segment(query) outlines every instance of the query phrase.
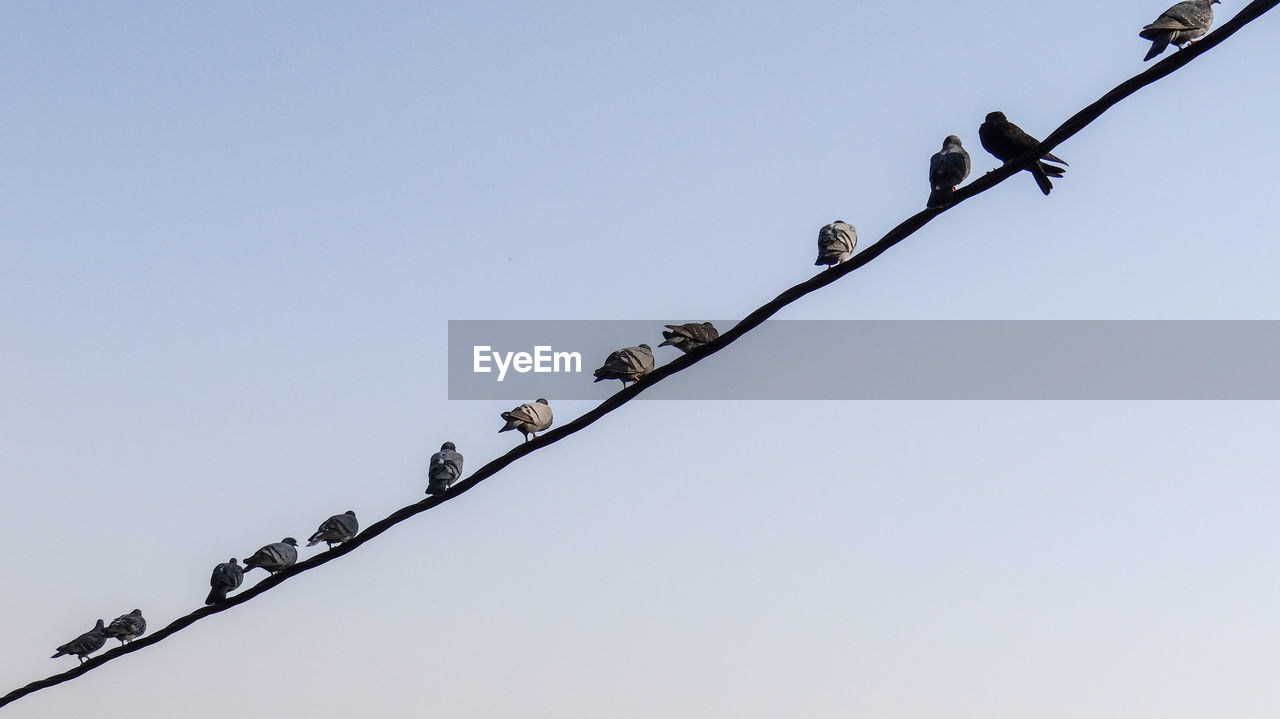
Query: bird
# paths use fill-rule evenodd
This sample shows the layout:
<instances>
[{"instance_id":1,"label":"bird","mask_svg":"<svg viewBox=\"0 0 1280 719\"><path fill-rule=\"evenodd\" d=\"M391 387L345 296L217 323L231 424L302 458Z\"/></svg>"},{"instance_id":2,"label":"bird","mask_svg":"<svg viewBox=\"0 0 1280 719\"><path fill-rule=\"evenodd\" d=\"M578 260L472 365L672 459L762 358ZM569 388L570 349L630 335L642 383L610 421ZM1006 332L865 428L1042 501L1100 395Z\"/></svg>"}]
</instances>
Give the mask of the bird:
<instances>
[{"instance_id":1,"label":"bird","mask_svg":"<svg viewBox=\"0 0 1280 719\"><path fill-rule=\"evenodd\" d=\"M658 346L674 346L682 352L686 353L719 337L719 333L710 321L701 323L689 323L677 325L663 325L668 331L661 332L665 340Z\"/></svg>"},{"instance_id":2,"label":"bird","mask_svg":"<svg viewBox=\"0 0 1280 719\"><path fill-rule=\"evenodd\" d=\"M448 490L461 476L463 465L463 455L456 451L456 446L451 442L444 442L439 451L430 458L428 471L429 485L426 491L427 494L439 494Z\"/></svg>"},{"instance_id":3,"label":"bird","mask_svg":"<svg viewBox=\"0 0 1280 719\"><path fill-rule=\"evenodd\" d=\"M540 398L532 403L526 403L509 411L501 413L501 417L506 423L499 433L514 429L518 430L524 435L525 441L529 441L530 435L536 438L536 433L550 427L553 421L553 416L548 401L544 398Z\"/></svg>"},{"instance_id":4,"label":"bird","mask_svg":"<svg viewBox=\"0 0 1280 719\"><path fill-rule=\"evenodd\" d=\"M1166 10L1152 23L1145 26L1138 35L1142 38L1153 42L1143 61L1148 61L1164 52L1169 44L1174 44L1180 48L1207 33L1213 22L1212 5L1220 0L1189 0L1177 3Z\"/></svg>"},{"instance_id":5,"label":"bird","mask_svg":"<svg viewBox=\"0 0 1280 719\"><path fill-rule=\"evenodd\" d=\"M244 572L246 573L256 567L261 567L273 574L294 564L297 558L297 541L291 537L286 537L280 542L269 544L259 549L245 561Z\"/></svg>"},{"instance_id":6,"label":"bird","mask_svg":"<svg viewBox=\"0 0 1280 719\"><path fill-rule=\"evenodd\" d=\"M225 600L228 592L237 588L242 584L244 570L234 557L227 562L216 565L212 573L210 581L211 590L205 601L205 605L211 605Z\"/></svg>"},{"instance_id":7,"label":"bird","mask_svg":"<svg viewBox=\"0 0 1280 719\"><path fill-rule=\"evenodd\" d=\"M611 353L606 359L603 365L594 371L595 382L612 379L619 379L625 388L628 382L637 382L639 378L652 371L654 367L654 360L651 347L645 343L638 346L624 348Z\"/></svg>"},{"instance_id":8,"label":"bird","mask_svg":"<svg viewBox=\"0 0 1280 719\"><path fill-rule=\"evenodd\" d=\"M81 635L69 642L57 648L55 654L50 658L55 658L65 655L77 655L82 665L86 660L87 656L101 648L105 643L107 638L103 620L99 619L92 630Z\"/></svg>"},{"instance_id":9,"label":"bird","mask_svg":"<svg viewBox=\"0 0 1280 719\"><path fill-rule=\"evenodd\" d=\"M995 111L988 114L979 129L979 135L982 146L995 157L1007 163L1020 157L1040 144L1037 140L1009 121L1002 112ZM1026 170L1032 173L1043 194L1048 196L1053 186L1049 177L1061 178L1066 170L1039 160ZM1045 154L1042 159L1068 165L1064 161L1052 154Z\"/></svg>"},{"instance_id":10,"label":"bird","mask_svg":"<svg viewBox=\"0 0 1280 719\"><path fill-rule=\"evenodd\" d=\"M358 533L358 523L354 511L349 510L342 514L333 516L324 521L310 538L307 545L309 547L324 541L331 550L334 544L340 544L353 538Z\"/></svg>"},{"instance_id":11,"label":"bird","mask_svg":"<svg viewBox=\"0 0 1280 719\"><path fill-rule=\"evenodd\" d=\"M851 225L841 220L836 220L820 229L818 239L818 256L814 264L818 266L825 265L831 266L844 261L850 257L857 244L857 236L855 228Z\"/></svg>"},{"instance_id":12,"label":"bird","mask_svg":"<svg viewBox=\"0 0 1280 719\"><path fill-rule=\"evenodd\" d=\"M956 135L949 135L944 140L942 150L931 156L929 176L931 191L927 204L928 207L936 207L946 204L958 185L966 179L971 170L971 160L967 151L962 146L961 141Z\"/></svg>"},{"instance_id":13,"label":"bird","mask_svg":"<svg viewBox=\"0 0 1280 719\"><path fill-rule=\"evenodd\" d=\"M137 637L145 633L147 625L140 609L135 609L129 613L116 618L106 627L105 634L109 637L113 637L119 640L123 645L132 641Z\"/></svg>"}]
</instances>

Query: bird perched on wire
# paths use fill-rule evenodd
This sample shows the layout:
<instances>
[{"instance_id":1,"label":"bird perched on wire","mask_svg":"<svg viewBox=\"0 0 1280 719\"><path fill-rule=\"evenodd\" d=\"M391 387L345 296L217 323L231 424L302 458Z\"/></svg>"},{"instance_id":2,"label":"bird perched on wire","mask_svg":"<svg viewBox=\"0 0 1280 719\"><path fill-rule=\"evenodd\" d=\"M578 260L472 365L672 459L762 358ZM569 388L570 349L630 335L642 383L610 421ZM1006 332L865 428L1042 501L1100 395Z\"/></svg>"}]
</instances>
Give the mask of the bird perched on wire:
<instances>
[{"instance_id":1,"label":"bird perched on wire","mask_svg":"<svg viewBox=\"0 0 1280 719\"><path fill-rule=\"evenodd\" d=\"M504 412L499 415L506 423L499 433L515 429L522 433L526 442L532 437L536 438L536 433L550 427L553 421L552 411L546 398L539 398L535 402L523 404L510 411Z\"/></svg>"},{"instance_id":2,"label":"bird perched on wire","mask_svg":"<svg viewBox=\"0 0 1280 719\"><path fill-rule=\"evenodd\" d=\"M205 605L211 605L225 600L228 592L238 588L242 583L244 570L234 557L227 562L216 565L212 573L210 581L211 590L205 601Z\"/></svg>"},{"instance_id":3,"label":"bird perched on wire","mask_svg":"<svg viewBox=\"0 0 1280 719\"><path fill-rule=\"evenodd\" d=\"M947 204L956 188L970 174L971 162L969 154L963 147L959 138L953 135L945 137L941 151L931 156L929 176L931 191L927 204L928 207L937 207Z\"/></svg>"},{"instance_id":4,"label":"bird perched on wire","mask_svg":"<svg viewBox=\"0 0 1280 719\"><path fill-rule=\"evenodd\" d=\"M988 114L979 129L980 142L992 155L1006 163L1021 157L1041 143L1008 120L1002 112L995 111ZM1049 178L1061 178L1066 170L1042 161L1038 161L1026 170L1032 173L1035 180L1044 195L1049 195L1053 186ZM1064 161L1052 154L1044 154L1043 159L1067 165Z\"/></svg>"},{"instance_id":5,"label":"bird perched on wire","mask_svg":"<svg viewBox=\"0 0 1280 719\"><path fill-rule=\"evenodd\" d=\"M663 325L668 331L661 332L665 340L658 346L673 346L685 353L718 338L719 334L715 327L709 321L700 323L689 323L677 325Z\"/></svg>"},{"instance_id":6,"label":"bird perched on wire","mask_svg":"<svg viewBox=\"0 0 1280 719\"><path fill-rule=\"evenodd\" d=\"M451 442L444 442L439 451L431 456L428 471L429 485L426 491L427 494L439 494L448 490L461 476L463 465L463 455L456 451L456 446Z\"/></svg>"},{"instance_id":7,"label":"bird perched on wire","mask_svg":"<svg viewBox=\"0 0 1280 719\"><path fill-rule=\"evenodd\" d=\"M297 559L297 541L291 537L286 537L280 542L269 544L259 549L245 561L244 572L248 572L256 567L261 567L273 574L294 564Z\"/></svg>"},{"instance_id":8,"label":"bird perched on wire","mask_svg":"<svg viewBox=\"0 0 1280 719\"><path fill-rule=\"evenodd\" d=\"M122 645L131 641L145 633L147 625L140 609L135 609L129 613L116 618L106 627L105 634L109 637L113 637L119 640Z\"/></svg>"},{"instance_id":9,"label":"bird perched on wire","mask_svg":"<svg viewBox=\"0 0 1280 719\"><path fill-rule=\"evenodd\" d=\"M333 516L324 521L310 538L307 547L313 546L323 541L327 544L327 548L332 549L334 544L340 544L354 538L358 531L358 523L354 511L349 510L342 514Z\"/></svg>"},{"instance_id":10,"label":"bird perched on wire","mask_svg":"<svg viewBox=\"0 0 1280 719\"><path fill-rule=\"evenodd\" d=\"M814 264L818 266L825 265L830 266L847 260L851 255L857 244L857 234L855 228L850 224L841 220L836 220L820 229L818 237L818 256Z\"/></svg>"},{"instance_id":11,"label":"bird perched on wire","mask_svg":"<svg viewBox=\"0 0 1280 719\"><path fill-rule=\"evenodd\" d=\"M107 637L105 632L103 619L99 619L92 630L81 635L69 642L57 648L55 654L50 658L55 658L65 655L76 655L83 664L88 655L98 650L105 644Z\"/></svg>"},{"instance_id":12,"label":"bird perched on wire","mask_svg":"<svg viewBox=\"0 0 1280 719\"><path fill-rule=\"evenodd\" d=\"M620 380L625 388L628 382L635 382L654 369L654 360L651 347L645 343L638 346L624 348L611 353L607 358L602 366L594 371L595 382L612 379Z\"/></svg>"},{"instance_id":13,"label":"bird perched on wire","mask_svg":"<svg viewBox=\"0 0 1280 719\"><path fill-rule=\"evenodd\" d=\"M1153 42L1143 61L1148 61L1164 52L1169 44L1174 44L1180 48L1207 33L1213 22L1212 5L1220 0L1189 0L1176 3L1161 14L1157 20L1143 28L1138 36Z\"/></svg>"}]
</instances>

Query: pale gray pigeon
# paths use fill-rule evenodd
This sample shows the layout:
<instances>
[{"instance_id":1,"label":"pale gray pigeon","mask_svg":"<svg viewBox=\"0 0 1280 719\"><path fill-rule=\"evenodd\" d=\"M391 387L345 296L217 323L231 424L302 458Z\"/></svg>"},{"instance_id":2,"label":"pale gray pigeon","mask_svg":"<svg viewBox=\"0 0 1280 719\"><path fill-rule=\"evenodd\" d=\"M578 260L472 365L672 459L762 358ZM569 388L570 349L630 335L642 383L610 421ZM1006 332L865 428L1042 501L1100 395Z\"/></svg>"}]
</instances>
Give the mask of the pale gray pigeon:
<instances>
[{"instance_id":1,"label":"pale gray pigeon","mask_svg":"<svg viewBox=\"0 0 1280 719\"><path fill-rule=\"evenodd\" d=\"M499 433L514 429L519 431L524 435L525 441L529 441L530 435L536 438L536 433L552 426L553 416L548 401L544 398L539 398L533 403L525 403L510 411L501 413L501 417L506 423Z\"/></svg>"},{"instance_id":2,"label":"pale gray pigeon","mask_svg":"<svg viewBox=\"0 0 1280 719\"><path fill-rule=\"evenodd\" d=\"M211 590L205 601L205 605L211 605L225 600L228 592L237 588L243 583L243 569L239 564L237 559L233 557L228 562L218 564L213 570L210 581Z\"/></svg>"},{"instance_id":3,"label":"pale gray pigeon","mask_svg":"<svg viewBox=\"0 0 1280 719\"><path fill-rule=\"evenodd\" d=\"M1138 36L1153 42L1143 61L1148 61L1164 52L1169 44L1174 44L1180 48L1207 33L1213 22L1212 5L1220 0L1189 0L1177 3L1162 13L1156 21L1144 27Z\"/></svg>"},{"instance_id":4,"label":"pale gray pigeon","mask_svg":"<svg viewBox=\"0 0 1280 719\"><path fill-rule=\"evenodd\" d=\"M323 522L309 540L307 546L313 546L323 541L327 544L327 548L332 549L334 544L340 544L353 538L358 533L358 523L354 511L349 510L342 514L333 516Z\"/></svg>"},{"instance_id":5,"label":"pale gray pigeon","mask_svg":"<svg viewBox=\"0 0 1280 719\"><path fill-rule=\"evenodd\" d=\"M280 542L270 544L261 548L245 561L244 572L248 572L257 567L261 567L273 574L294 564L297 559L297 541L291 537L286 537Z\"/></svg>"},{"instance_id":6,"label":"pale gray pigeon","mask_svg":"<svg viewBox=\"0 0 1280 719\"><path fill-rule=\"evenodd\" d=\"M988 114L979 129L980 142L992 155L1006 163L1021 157L1041 143L1007 119L1003 112L995 111ZM1065 173L1064 169L1042 161L1038 161L1026 170L1031 172L1043 194L1048 196L1053 186L1049 177L1060 178ZM1043 159L1066 165L1066 162L1052 154L1044 154Z\"/></svg>"},{"instance_id":7,"label":"pale gray pigeon","mask_svg":"<svg viewBox=\"0 0 1280 719\"><path fill-rule=\"evenodd\" d=\"M670 345L675 347L684 353L718 338L719 334L715 327L709 321L700 323L689 323L677 325L663 325L668 331L661 332L665 340L658 347Z\"/></svg>"},{"instance_id":8,"label":"pale gray pigeon","mask_svg":"<svg viewBox=\"0 0 1280 719\"><path fill-rule=\"evenodd\" d=\"M595 382L612 379L619 379L625 388L628 382L635 382L654 369L654 360L651 348L646 343L638 346L624 348L611 353L600 368L594 371Z\"/></svg>"},{"instance_id":9,"label":"pale gray pigeon","mask_svg":"<svg viewBox=\"0 0 1280 719\"><path fill-rule=\"evenodd\" d=\"M463 455L456 451L454 443L446 442L441 445L440 451L434 454L430 459L428 471L429 485L426 491L427 494L440 494L445 492L461 477L463 465Z\"/></svg>"},{"instance_id":10,"label":"pale gray pigeon","mask_svg":"<svg viewBox=\"0 0 1280 719\"><path fill-rule=\"evenodd\" d=\"M103 620L98 619L94 629L57 648L55 654L50 658L55 658L65 655L76 655L83 664L88 655L98 650L105 644L107 637L105 632Z\"/></svg>"},{"instance_id":11,"label":"pale gray pigeon","mask_svg":"<svg viewBox=\"0 0 1280 719\"><path fill-rule=\"evenodd\" d=\"M857 236L855 228L851 225L841 220L837 220L821 228L818 238L818 254L815 266L826 265L830 266L847 260L851 255L857 244Z\"/></svg>"},{"instance_id":12,"label":"pale gray pigeon","mask_svg":"<svg viewBox=\"0 0 1280 719\"><path fill-rule=\"evenodd\" d=\"M147 625L140 609L136 609L131 612L116 618L107 626L105 632L108 637L113 637L119 640L122 645L129 642L145 633Z\"/></svg>"},{"instance_id":13,"label":"pale gray pigeon","mask_svg":"<svg viewBox=\"0 0 1280 719\"><path fill-rule=\"evenodd\" d=\"M961 141L957 136L950 135L945 138L941 151L931 156L929 176L931 191L927 204L928 207L937 207L947 204L956 187L970 174L971 160L969 154L962 146Z\"/></svg>"}]
</instances>

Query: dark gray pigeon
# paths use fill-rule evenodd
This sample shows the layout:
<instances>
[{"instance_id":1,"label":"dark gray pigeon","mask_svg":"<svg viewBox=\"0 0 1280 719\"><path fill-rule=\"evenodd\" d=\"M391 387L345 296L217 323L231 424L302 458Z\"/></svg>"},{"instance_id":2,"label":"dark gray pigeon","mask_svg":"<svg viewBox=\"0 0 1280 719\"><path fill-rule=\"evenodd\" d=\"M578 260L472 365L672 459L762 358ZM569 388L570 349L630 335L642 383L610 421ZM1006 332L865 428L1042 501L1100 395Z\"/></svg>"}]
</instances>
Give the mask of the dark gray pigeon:
<instances>
[{"instance_id":1,"label":"dark gray pigeon","mask_svg":"<svg viewBox=\"0 0 1280 719\"><path fill-rule=\"evenodd\" d=\"M1041 143L1037 140L1009 121L1002 112L995 111L988 114L979 129L980 142L992 155L1006 163L1021 157ZM1048 196L1053 186L1049 177L1061 178L1066 170L1042 161L1038 161L1029 168L1043 194ZM1045 154L1043 159L1063 164L1069 164L1052 154Z\"/></svg>"},{"instance_id":2,"label":"dark gray pigeon","mask_svg":"<svg viewBox=\"0 0 1280 719\"><path fill-rule=\"evenodd\" d=\"M624 348L611 353L607 358L602 366L594 371L595 382L612 379L620 380L625 388L627 382L635 382L654 369L654 361L652 350L648 344L642 344L638 346Z\"/></svg>"},{"instance_id":3,"label":"dark gray pigeon","mask_svg":"<svg viewBox=\"0 0 1280 719\"><path fill-rule=\"evenodd\" d=\"M297 559L297 541L291 537L286 537L280 542L267 545L261 548L245 561L244 572L248 572L256 567L261 567L273 574L294 564Z\"/></svg>"},{"instance_id":4,"label":"dark gray pigeon","mask_svg":"<svg viewBox=\"0 0 1280 719\"><path fill-rule=\"evenodd\" d=\"M332 549L334 544L340 544L354 538L358 531L358 523L354 511L349 510L342 514L333 516L323 522L309 540L307 546L313 546L323 541L327 544L327 548Z\"/></svg>"},{"instance_id":5,"label":"dark gray pigeon","mask_svg":"<svg viewBox=\"0 0 1280 719\"><path fill-rule=\"evenodd\" d=\"M536 433L550 427L554 419L548 401L544 398L540 398L532 403L525 403L510 411L501 413L501 417L506 423L499 433L515 429L521 432L527 443L531 435L536 438Z\"/></svg>"},{"instance_id":6,"label":"dark gray pigeon","mask_svg":"<svg viewBox=\"0 0 1280 719\"><path fill-rule=\"evenodd\" d=\"M1153 42L1143 61L1148 61L1164 52L1169 44L1174 44L1180 48L1207 33L1213 22L1212 5L1220 0L1189 0L1175 4L1160 15L1156 21L1144 27L1138 36Z\"/></svg>"},{"instance_id":7,"label":"dark gray pigeon","mask_svg":"<svg viewBox=\"0 0 1280 719\"><path fill-rule=\"evenodd\" d=\"M118 639L122 645L131 641L145 633L147 625L140 609L136 609L131 612L116 618L107 626L105 632L107 636Z\"/></svg>"},{"instance_id":8,"label":"dark gray pigeon","mask_svg":"<svg viewBox=\"0 0 1280 719\"><path fill-rule=\"evenodd\" d=\"M836 220L820 229L818 240L818 257L814 264L818 266L825 265L830 266L847 260L851 255L857 244L857 236L855 228L850 224L840 220Z\"/></svg>"},{"instance_id":9,"label":"dark gray pigeon","mask_svg":"<svg viewBox=\"0 0 1280 719\"><path fill-rule=\"evenodd\" d=\"M658 347L670 345L686 353L719 337L719 333L710 321L700 323L689 323L677 325L663 325L668 331L662 332L664 340Z\"/></svg>"},{"instance_id":10,"label":"dark gray pigeon","mask_svg":"<svg viewBox=\"0 0 1280 719\"><path fill-rule=\"evenodd\" d=\"M448 490L461 476L463 465L463 457L452 442L445 442L437 453L431 457L428 470L429 484L426 494L439 494Z\"/></svg>"},{"instance_id":11,"label":"dark gray pigeon","mask_svg":"<svg viewBox=\"0 0 1280 719\"><path fill-rule=\"evenodd\" d=\"M243 582L243 569L234 556L228 562L218 564L213 570L210 581L211 590L205 601L205 605L211 605L225 600L228 592L238 588Z\"/></svg>"},{"instance_id":12,"label":"dark gray pigeon","mask_svg":"<svg viewBox=\"0 0 1280 719\"><path fill-rule=\"evenodd\" d=\"M86 660L87 656L101 648L106 642L107 636L105 632L103 620L98 619L94 629L57 648L55 654L50 658L55 658L65 655L76 655L82 664Z\"/></svg>"},{"instance_id":13,"label":"dark gray pigeon","mask_svg":"<svg viewBox=\"0 0 1280 719\"><path fill-rule=\"evenodd\" d=\"M941 151L931 156L929 176L931 191L927 204L928 207L937 207L947 204L956 187L970 174L971 162L969 154L962 146L961 141L957 136L950 135L945 138Z\"/></svg>"}]
</instances>

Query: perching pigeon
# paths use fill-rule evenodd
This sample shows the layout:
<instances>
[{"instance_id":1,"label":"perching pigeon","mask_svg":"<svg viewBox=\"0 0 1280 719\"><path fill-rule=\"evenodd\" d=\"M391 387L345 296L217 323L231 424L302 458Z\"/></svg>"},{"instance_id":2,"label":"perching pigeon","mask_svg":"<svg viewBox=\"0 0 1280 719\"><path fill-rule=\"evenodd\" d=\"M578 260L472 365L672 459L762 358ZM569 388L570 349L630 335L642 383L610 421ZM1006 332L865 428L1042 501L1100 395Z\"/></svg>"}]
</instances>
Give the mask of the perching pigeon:
<instances>
[{"instance_id":1,"label":"perching pigeon","mask_svg":"<svg viewBox=\"0 0 1280 719\"><path fill-rule=\"evenodd\" d=\"M238 563L236 558L231 558L228 562L219 564L214 568L210 581L211 590L205 601L205 605L211 605L225 600L228 592L239 587L243 580L243 569Z\"/></svg>"},{"instance_id":2,"label":"perching pigeon","mask_svg":"<svg viewBox=\"0 0 1280 719\"><path fill-rule=\"evenodd\" d=\"M429 484L426 494L439 494L448 490L461 476L463 465L463 457L452 442L445 442L437 453L431 457L428 470Z\"/></svg>"},{"instance_id":3,"label":"perching pigeon","mask_svg":"<svg viewBox=\"0 0 1280 719\"><path fill-rule=\"evenodd\" d=\"M1174 44L1180 48L1207 33L1213 22L1212 5L1220 0L1190 0L1177 3L1168 9L1154 22L1144 27L1138 36L1153 42L1143 61L1148 61L1164 52L1169 44Z\"/></svg>"},{"instance_id":4,"label":"perching pigeon","mask_svg":"<svg viewBox=\"0 0 1280 719\"><path fill-rule=\"evenodd\" d=\"M296 541L293 537L286 537L280 542L267 545L261 548L245 561L244 569L246 573L256 567L261 567L273 574L294 564L297 558Z\"/></svg>"},{"instance_id":5,"label":"perching pigeon","mask_svg":"<svg viewBox=\"0 0 1280 719\"><path fill-rule=\"evenodd\" d=\"M1006 163L1020 157L1039 145L1039 141L1032 137L1008 120L1003 113L997 111L988 114L979 129L980 140L983 147L996 157ZM1037 160L1029 169L1043 194L1048 196L1053 186L1049 177L1061 178L1066 170ZM1063 164L1069 164L1052 154L1045 154L1043 159Z\"/></svg>"},{"instance_id":6,"label":"perching pigeon","mask_svg":"<svg viewBox=\"0 0 1280 719\"><path fill-rule=\"evenodd\" d=\"M333 516L323 522L309 540L307 547L315 545L323 541L330 550L334 544L340 544L353 538L358 533L358 523L354 511L349 510L342 514Z\"/></svg>"},{"instance_id":7,"label":"perching pigeon","mask_svg":"<svg viewBox=\"0 0 1280 719\"><path fill-rule=\"evenodd\" d=\"M531 434L536 439L536 433L544 430L551 426L553 419L551 409L546 398L539 398L533 403L525 403L510 411L501 413L501 417L506 423L499 433L515 429L521 431L527 443Z\"/></svg>"},{"instance_id":8,"label":"perching pigeon","mask_svg":"<svg viewBox=\"0 0 1280 719\"><path fill-rule=\"evenodd\" d=\"M641 377L653 370L654 366L654 360L650 346L643 344L638 346L624 348L611 353L600 368L594 371L595 382L612 379L619 379L625 388L627 382L636 382Z\"/></svg>"},{"instance_id":9,"label":"perching pigeon","mask_svg":"<svg viewBox=\"0 0 1280 719\"><path fill-rule=\"evenodd\" d=\"M821 228L818 238L818 254L815 266L826 265L830 266L844 261L850 257L857 243L857 236L855 228L851 225L841 220L837 220Z\"/></svg>"},{"instance_id":10,"label":"perching pigeon","mask_svg":"<svg viewBox=\"0 0 1280 719\"><path fill-rule=\"evenodd\" d=\"M927 204L928 208L945 205L956 188L970 174L971 162L968 152L961 146L961 140L956 136L950 135L945 138L942 149L931 157L929 176L931 191Z\"/></svg>"},{"instance_id":11,"label":"perching pigeon","mask_svg":"<svg viewBox=\"0 0 1280 719\"><path fill-rule=\"evenodd\" d=\"M701 323L689 323L677 325L664 325L669 331L662 332L664 340L658 347L670 345L686 353L719 337L719 333L710 321Z\"/></svg>"},{"instance_id":12,"label":"perching pigeon","mask_svg":"<svg viewBox=\"0 0 1280 719\"><path fill-rule=\"evenodd\" d=\"M131 641L145 632L147 624L140 609L136 609L131 612L116 618L108 625L105 631L106 635L118 639L122 645Z\"/></svg>"},{"instance_id":13,"label":"perching pigeon","mask_svg":"<svg viewBox=\"0 0 1280 719\"><path fill-rule=\"evenodd\" d=\"M56 653L50 658L55 658L65 655L77 655L82 664L88 655L101 648L105 643L107 638L104 628L104 621L99 618L94 629L57 648Z\"/></svg>"}]
</instances>

